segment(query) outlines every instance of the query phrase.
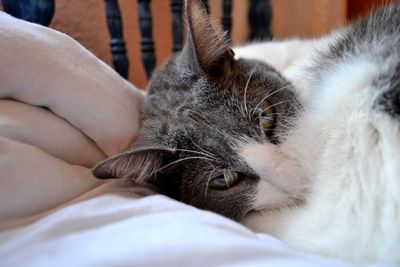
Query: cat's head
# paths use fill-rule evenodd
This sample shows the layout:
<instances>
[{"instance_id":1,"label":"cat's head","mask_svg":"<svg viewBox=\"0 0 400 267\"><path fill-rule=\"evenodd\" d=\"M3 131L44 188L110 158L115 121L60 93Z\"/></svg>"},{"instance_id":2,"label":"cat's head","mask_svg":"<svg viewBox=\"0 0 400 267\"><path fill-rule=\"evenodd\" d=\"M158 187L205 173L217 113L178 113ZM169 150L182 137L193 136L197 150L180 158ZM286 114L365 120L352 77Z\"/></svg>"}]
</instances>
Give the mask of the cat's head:
<instances>
[{"instance_id":1,"label":"cat's head","mask_svg":"<svg viewBox=\"0 0 400 267\"><path fill-rule=\"evenodd\" d=\"M300 106L291 84L273 68L262 62L234 58L234 53L225 42L224 34L219 27L212 25L200 2L196 0L186 4L188 31L186 44L182 52L172 57L154 74L148 86L148 94L141 110L142 125L140 134L130 148L125 152L110 158L96 166L93 171L94 175L99 178L121 178L128 179L137 184L151 184L159 188L160 192L197 207L217 212L237 220L241 219L251 211L277 207L290 204L295 199L294 192L298 187L292 183L298 174L291 159L280 149L290 131Z\"/></svg>"}]
</instances>

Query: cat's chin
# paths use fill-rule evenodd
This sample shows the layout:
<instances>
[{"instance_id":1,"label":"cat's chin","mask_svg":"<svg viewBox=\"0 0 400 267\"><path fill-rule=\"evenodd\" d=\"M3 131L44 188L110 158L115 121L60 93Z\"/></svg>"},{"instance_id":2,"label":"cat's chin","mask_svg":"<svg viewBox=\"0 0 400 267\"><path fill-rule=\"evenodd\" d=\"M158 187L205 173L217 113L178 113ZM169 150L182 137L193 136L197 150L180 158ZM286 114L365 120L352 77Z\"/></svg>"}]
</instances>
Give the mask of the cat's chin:
<instances>
[{"instance_id":1,"label":"cat's chin","mask_svg":"<svg viewBox=\"0 0 400 267\"><path fill-rule=\"evenodd\" d=\"M305 202L304 201L300 199L296 199L292 198L294 199L289 199L287 202L275 205L269 205L269 204L253 208L247 213L246 217L258 216L259 215L263 216L267 216L274 213L280 212L285 209L293 209L301 206Z\"/></svg>"},{"instance_id":2,"label":"cat's chin","mask_svg":"<svg viewBox=\"0 0 400 267\"><path fill-rule=\"evenodd\" d=\"M256 232L261 232L269 234L278 237L280 236L279 232L282 230L282 226L290 215L294 212L302 207L304 203L304 201L300 199L290 199L288 202L273 206L268 205L257 207L249 211L240 222L242 224Z\"/></svg>"}]
</instances>

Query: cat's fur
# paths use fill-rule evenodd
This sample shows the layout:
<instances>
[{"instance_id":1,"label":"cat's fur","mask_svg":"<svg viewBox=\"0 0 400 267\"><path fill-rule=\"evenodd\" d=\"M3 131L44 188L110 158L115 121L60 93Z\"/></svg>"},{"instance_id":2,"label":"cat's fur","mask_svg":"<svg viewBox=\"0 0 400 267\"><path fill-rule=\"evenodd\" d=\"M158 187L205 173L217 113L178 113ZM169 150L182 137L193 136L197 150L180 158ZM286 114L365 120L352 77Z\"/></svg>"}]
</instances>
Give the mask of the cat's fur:
<instances>
[{"instance_id":1,"label":"cat's fur","mask_svg":"<svg viewBox=\"0 0 400 267\"><path fill-rule=\"evenodd\" d=\"M198 1L192 1L187 5L188 27L188 40L183 52L173 57L155 73L148 87L149 94L142 108L143 125L141 134L129 150L98 165L93 172L99 178L126 178L135 183L149 183L158 187L162 193L196 206L214 211L243 222L254 229L264 231L280 238L295 247L305 250L356 262L376 261L400 264L400 4L395 4L378 11L348 27L319 40L255 44L235 49L236 56L223 40L223 34L209 22ZM221 173L224 168L242 173L237 183L226 190L216 190L208 187L210 180ZM260 131L260 104L265 101L274 107L274 127L270 132Z\"/></svg>"}]
</instances>

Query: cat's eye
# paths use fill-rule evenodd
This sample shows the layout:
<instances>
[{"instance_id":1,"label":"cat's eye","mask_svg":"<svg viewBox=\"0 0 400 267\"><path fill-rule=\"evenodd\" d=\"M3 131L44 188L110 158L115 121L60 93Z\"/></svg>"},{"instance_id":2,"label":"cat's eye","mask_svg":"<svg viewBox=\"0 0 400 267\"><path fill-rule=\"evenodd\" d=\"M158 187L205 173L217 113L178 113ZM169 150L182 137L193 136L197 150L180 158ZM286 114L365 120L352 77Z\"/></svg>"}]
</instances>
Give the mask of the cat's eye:
<instances>
[{"instance_id":1,"label":"cat's eye","mask_svg":"<svg viewBox=\"0 0 400 267\"><path fill-rule=\"evenodd\" d=\"M272 127L273 125L273 119L270 117L261 117L260 120L260 127L265 130L266 129L268 129Z\"/></svg>"},{"instance_id":2,"label":"cat's eye","mask_svg":"<svg viewBox=\"0 0 400 267\"><path fill-rule=\"evenodd\" d=\"M209 185L208 183L209 188L221 190L229 189L231 187L238 181L239 175L237 172L232 171L225 169L223 172L223 174L210 180Z\"/></svg>"},{"instance_id":3,"label":"cat's eye","mask_svg":"<svg viewBox=\"0 0 400 267\"><path fill-rule=\"evenodd\" d=\"M268 129L272 127L274 123L273 112L271 106L267 102L262 106L262 110L260 112L259 119L260 127L264 130Z\"/></svg>"}]
</instances>

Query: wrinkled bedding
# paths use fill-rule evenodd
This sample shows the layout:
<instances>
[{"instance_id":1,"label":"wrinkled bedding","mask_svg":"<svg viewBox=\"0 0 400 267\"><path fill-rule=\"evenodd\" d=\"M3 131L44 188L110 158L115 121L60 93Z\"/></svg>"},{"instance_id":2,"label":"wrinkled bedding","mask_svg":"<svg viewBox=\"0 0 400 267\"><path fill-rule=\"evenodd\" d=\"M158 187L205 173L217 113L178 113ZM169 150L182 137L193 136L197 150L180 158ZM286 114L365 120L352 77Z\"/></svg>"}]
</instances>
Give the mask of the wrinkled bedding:
<instances>
[{"instance_id":1,"label":"wrinkled bedding","mask_svg":"<svg viewBox=\"0 0 400 267\"><path fill-rule=\"evenodd\" d=\"M264 234L255 233L237 223L218 215L191 207L142 188L131 188L116 180L101 181L94 178L89 171L92 166L105 158L123 150L133 141L140 125L138 111L143 95L139 90L116 74L113 70L69 37L53 30L18 20L0 12L0 266L270 266L348 266L344 263L305 254L290 249L279 241Z\"/></svg>"}]
</instances>

